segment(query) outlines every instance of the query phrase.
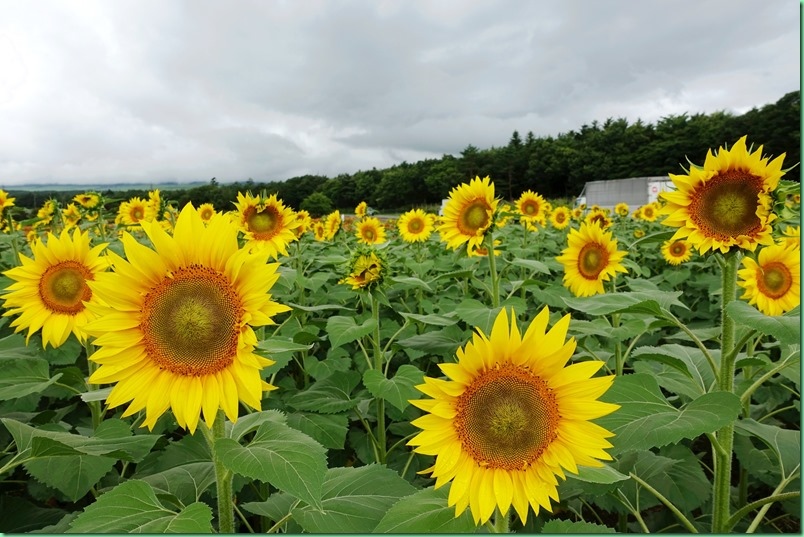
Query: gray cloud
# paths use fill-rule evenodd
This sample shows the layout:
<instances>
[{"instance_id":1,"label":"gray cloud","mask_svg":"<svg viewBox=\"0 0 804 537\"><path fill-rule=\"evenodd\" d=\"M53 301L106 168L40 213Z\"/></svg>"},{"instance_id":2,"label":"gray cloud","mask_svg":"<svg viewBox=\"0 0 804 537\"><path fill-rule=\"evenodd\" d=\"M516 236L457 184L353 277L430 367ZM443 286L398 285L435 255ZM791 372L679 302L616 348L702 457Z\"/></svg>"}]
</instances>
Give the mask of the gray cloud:
<instances>
[{"instance_id":1,"label":"gray cloud","mask_svg":"<svg viewBox=\"0 0 804 537\"><path fill-rule=\"evenodd\" d=\"M0 184L183 180L277 180L305 173L336 174L460 152L468 144L484 147L504 145L514 129L542 136L558 134L610 116L652 122L668 114L726 111L737 113L771 102L800 86L799 4L758 0L558 1L341 1L309 0L224 3L210 0L166 2L128 0L113 2L11 4L0 24L0 61L6 75L0 79Z\"/></svg>"}]
</instances>

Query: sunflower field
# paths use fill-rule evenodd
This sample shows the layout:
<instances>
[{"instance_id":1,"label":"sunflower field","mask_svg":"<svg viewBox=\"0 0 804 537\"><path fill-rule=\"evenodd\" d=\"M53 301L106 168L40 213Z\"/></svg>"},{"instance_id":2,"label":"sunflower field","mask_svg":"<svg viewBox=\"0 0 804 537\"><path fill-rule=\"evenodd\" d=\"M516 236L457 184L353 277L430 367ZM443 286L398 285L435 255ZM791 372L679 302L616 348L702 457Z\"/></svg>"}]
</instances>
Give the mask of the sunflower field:
<instances>
[{"instance_id":1,"label":"sunflower field","mask_svg":"<svg viewBox=\"0 0 804 537\"><path fill-rule=\"evenodd\" d=\"M374 215L366 204L315 219L267 193L241 192L227 214L207 205L179 207L154 190L147 199L111 200L87 191L65 207L48 200L32 220L15 218L14 199L0 190L3 316L0 320L0 531L42 533L423 533L800 532L800 184L784 179L784 155L769 157L742 139L708 153L703 163L670 175L676 189L641 207L568 207L529 191L508 202L496 197L493 178L476 178L454 187L440 217L418 208L393 217Z\"/></svg>"}]
</instances>

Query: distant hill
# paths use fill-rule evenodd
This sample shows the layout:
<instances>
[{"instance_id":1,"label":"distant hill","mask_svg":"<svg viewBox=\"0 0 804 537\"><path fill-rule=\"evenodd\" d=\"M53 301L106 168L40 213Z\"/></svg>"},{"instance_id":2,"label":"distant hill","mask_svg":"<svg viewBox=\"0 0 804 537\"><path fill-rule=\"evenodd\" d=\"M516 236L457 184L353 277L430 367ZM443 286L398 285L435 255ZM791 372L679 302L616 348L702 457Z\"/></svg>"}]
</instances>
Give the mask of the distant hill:
<instances>
[{"instance_id":1,"label":"distant hill","mask_svg":"<svg viewBox=\"0 0 804 537\"><path fill-rule=\"evenodd\" d=\"M125 183L103 184L33 184L11 185L8 186L0 185L0 188L10 193L17 192L78 192L93 191L104 192L109 190L114 191L143 190L152 190L156 189L165 190L170 190L187 189L205 185L208 182L198 181L183 183L174 182L156 183Z\"/></svg>"}]
</instances>

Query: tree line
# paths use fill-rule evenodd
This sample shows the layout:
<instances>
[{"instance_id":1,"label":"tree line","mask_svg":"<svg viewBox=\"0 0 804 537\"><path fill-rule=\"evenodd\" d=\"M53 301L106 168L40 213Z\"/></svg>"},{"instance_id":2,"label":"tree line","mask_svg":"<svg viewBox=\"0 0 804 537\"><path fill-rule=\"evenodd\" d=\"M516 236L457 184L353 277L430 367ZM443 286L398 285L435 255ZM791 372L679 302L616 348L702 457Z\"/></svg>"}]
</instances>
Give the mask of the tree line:
<instances>
[{"instance_id":1,"label":"tree line","mask_svg":"<svg viewBox=\"0 0 804 537\"><path fill-rule=\"evenodd\" d=\"M482 149L470 144L458 156L448 155L411 163L405 162L383 169L364 170L332 177L321 175L304 175L280 181L220 183L214 179L202 186L171 190L167 196L183 206L186 202L211 203L220 211L231 210L238 191L275 193L287 205L295 209L307 208L316 216L337 208L349 212L361 201L380 211L406 210L412 207L437 204L456 186L476 176L490 176L495 183L497 195L512 201L529 188L550 199L576 197L587 181L681 173L688 160L701 165L708 149L731 144L747 133L749 144L764 145L764 154L775 156L786 152L785 169L800 162L800 90L786 94L777 101L738 115L723 111L665 116L653 124L638 120L632 124L621 118L598 121L556 136L536 137L529 131L524 138L515 130L506 145ZM14 192L17 206L35 208L50 196L66 203L78 192ZM146 190L119 191L103 193L109 200L148 195ZM800 169L793 169L784 178L800 181Z\"/></svg>"}]
</instances>

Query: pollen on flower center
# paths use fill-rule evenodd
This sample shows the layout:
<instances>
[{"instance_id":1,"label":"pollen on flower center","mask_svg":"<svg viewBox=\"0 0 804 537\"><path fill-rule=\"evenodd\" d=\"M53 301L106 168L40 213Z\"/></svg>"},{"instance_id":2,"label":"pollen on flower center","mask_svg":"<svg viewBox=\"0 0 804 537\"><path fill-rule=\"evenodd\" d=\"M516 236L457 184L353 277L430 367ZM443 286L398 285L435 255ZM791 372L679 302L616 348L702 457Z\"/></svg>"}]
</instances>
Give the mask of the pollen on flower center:
<instances>
[{"instance_id":1,"label":"pollen on flower center","mask_svg":"<svg viewBox=\"0 0 804 537\"><path fill-rule=\"evenodd\" d=\"M187 376L212 374L223 369L231 364L237 352L243 310L239 297L226 276L208 267L193 265L176 270L171 277L166 278L147 295L144 301L141 326L147 353L159 366L174 373Z\"/></svg>"},{"instance_id":2,"label":"pollen on flower center","mask_svg":"<svg viewBox=\"0 0 804 537\"><path fill-rule=\"evenodd\" d=\"M417 232L421 230L422 228L422 224L419 220L415 219L410 221L409 226L409 231L413 232Z\"/></svg>"},{"instance_id":3,"label":"pollen on flower center","mask_svg":"<svg viewBox=\"0 0 804 537\"><path fill-rule=\"evenodd\" d=\"M489 213L490 208L486 202L482 200L477 200L467 207L462 216L461 221L462 224L461 231L467 234L474 234L480 229L485 227L489 221Z\"/></svg>"},{"instance_id":4,"label":"pollen on flower center","mask_svg":"<svg viewBox=\"0 0 804 537\"><path fill-rule=\"evenodd\" d=\"M527 467L540 457L543 452L556 437L556 431L559 415L555 395L544 380L533 375L525 368L508 364L484 373L460 396L457 405L458 413L455 419L455 429L466 452L480 465L509 470L520 470Z\"/></svg>"},{"instance_id":5,"label":"pollen on flower center","mask_svg":"<svg viewBox=\"0 0 804 537\"><path fill-rule=\"evenodd\" d=\"M724 238L755 234L761 228L761 222L756 213L759 205L759 195L762 189L763 179L739 170L729 170L713 177L700 187L700 191L693 198L689 209L691 218L700 227L709 231L713 234Z\"/></svg>"},{"instance_id":6,"label":"pollen on flower center","mask_svg":"<svg viewBox=\"0 0 804 537\"><path fill-rule=\"evenodd\" d=\"M525 213L530 214L535 214L537 211L538 207L533 203L525 203L523 207Z\"/></svg>"},{"instance_id":7,"label":"pollen on flower center","mask_svg":"<svg viewBox=\"0 0 804 537\"><path fill-rule=\"evenodd\" d=\"M67 314L76 314L84 310L83 302L91 299L92 293L86 283L87 279L93 279L92 273L81 263L74 261L64 261L55 265L48 267L40 279L39 284L39 294L45 306L52 312Z\"/></svg>"},{"instance_id":8,"label":"pollen on flower center","mask_svg":"<svg viewBox=\"0 0 804 537\"><path fill-rule=\"evenodd\" d=\"M771 298L779 298L785 295L792 285L792 276L789 270L783 263L777 262L773 262L762 267L762 277L758 279L757 283L760 290L763 294Z\"/></svg>"},{"instance_id":9,"label":"pollen on flower center","mask_svg":"<svg viewBox=\"0 0 804 537\"><path fill-rule=\"evenodd\" d=\"M578 257L578 269L581 275L588 279L596 279L602 270L607 266L608 260L608 252L601 248L601 246L595 243L590 243L583 246Z\"/></svg>"},{"instance_id":10,"label":"pollen on flower center","mask_svg":"<svg viewBox=\"0 0 804 537\"><path fill-rule=\"evenodd\" d=\"M676 256L680 256L685 253L686 248L685 247L685 246L677 241L672 245L671 250L672 254Z\"/></svg>"},{"instance_id":11,"label":"pollen on flower center","mask_svg":"<svg viewBox=\"0 0 804 537\"><path fill-rule=\"evenodd\" d=\"M271 207L267 207L261 211L257 211L256 208L250 207L247 211L246 220L249 230L257 236L260 235L272 236L278 228L279 216ZM257 237L261 239L266 237Z\"/></svg>"}]
</instances>

